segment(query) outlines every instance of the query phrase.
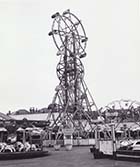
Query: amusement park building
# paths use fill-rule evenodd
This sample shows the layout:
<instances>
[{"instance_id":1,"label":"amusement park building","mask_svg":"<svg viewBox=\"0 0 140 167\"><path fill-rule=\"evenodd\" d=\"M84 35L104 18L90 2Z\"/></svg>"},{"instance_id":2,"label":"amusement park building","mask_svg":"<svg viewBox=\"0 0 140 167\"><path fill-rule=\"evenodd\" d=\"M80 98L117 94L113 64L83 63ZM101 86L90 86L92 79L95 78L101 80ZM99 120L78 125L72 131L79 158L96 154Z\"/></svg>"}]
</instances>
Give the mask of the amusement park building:
<instances>
[{"instance_id":1,"label":"amusement park building","mask_svg":"<svg viewBox=\"0 0 140 167\"><path fill-rule=\"evenodd\" d=\"M26 119L30 121L46 121L48 114L49 113L37 113L33 114L23 114L15 115L17 114L13 115L10 115L10 117L16 120L21 120Z\"/></svg>"},{"instance_id":2,"label":"amusement park building","mask_svg":"<svg viewBox=\"0 0 140 167\"><path fill-rule=\"evenodd\" d=\"M3 113L0 113L0 120L12 120L15 119Z\"/></svg>"},{"instance_id":3,"label":"amusement park building","mask_svg":"<svg viewBox=\"0 0 140 167\"><path fill-rule=\"evenodd\" d=\"M19 121L23 120L24 119L28 120L29 121L46 121L46 120L48 116L48 112L47 108L43 108L39 110L32 108L31 107L29 111L25 109L20 109L14 112L9 112L7 115L13 119Z\"/></svg>"}]
</instances>

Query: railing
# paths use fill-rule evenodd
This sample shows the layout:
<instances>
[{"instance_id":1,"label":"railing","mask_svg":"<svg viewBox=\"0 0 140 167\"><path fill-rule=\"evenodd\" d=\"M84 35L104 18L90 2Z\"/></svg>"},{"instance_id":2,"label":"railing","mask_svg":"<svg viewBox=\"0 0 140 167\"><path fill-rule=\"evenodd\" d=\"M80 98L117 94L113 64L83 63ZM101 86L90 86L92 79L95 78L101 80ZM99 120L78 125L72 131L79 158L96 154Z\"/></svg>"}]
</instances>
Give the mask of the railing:
<instances>
[{"instance_id":1,"label":"railing","mask_svg":"<svg viewBox=\"0 0 140 167\"><path fill-rule=\"evenodd\" d=\"M73 146L88 146L96 144L95 143L95 139L73 139ZM56 140L44 140L43 143L43 145L50 146L54 146L52 145L56 144ZM61 145L62 146L64 146L64 140L57 140L57 143Z\"/></svg>"}]
</instances>

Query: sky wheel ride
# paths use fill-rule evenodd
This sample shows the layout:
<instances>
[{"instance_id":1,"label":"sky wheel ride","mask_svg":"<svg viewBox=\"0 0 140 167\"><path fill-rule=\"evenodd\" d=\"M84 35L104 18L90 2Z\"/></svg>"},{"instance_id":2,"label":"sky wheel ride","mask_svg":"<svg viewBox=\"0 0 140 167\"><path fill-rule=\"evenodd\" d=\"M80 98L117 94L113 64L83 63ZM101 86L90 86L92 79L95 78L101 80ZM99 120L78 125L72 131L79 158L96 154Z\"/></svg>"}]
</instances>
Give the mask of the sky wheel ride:
<instances>
[{"instance_id":1,"label":"sky wheel ride","mask_svg":"<svg viewBox=\"0 0 140 167\"><path fill-rule=\"evenodd\" d=\"M55 126L60 127L68 127L73 128L75 133L82 135L84 132L92 130L93 126L92 125L92 120L96 118L98 109L84 80L84 73L85 75L84 67L82 62L82 58L86 57L86 51L85 51L88 39L81 21L76 15L70 12L70 10L66 10L61 14L57 12L51 16L53 20L51 31L48 36L52 36L54 42L57 49L57 56L59 56L59 61L57 65L56 70L57 76L59 80L59 84L56 88L54 97L52 102L49 106L49 112L47 120L52 120L50 125L53 129Z\"/></svg>"}]
</instances>

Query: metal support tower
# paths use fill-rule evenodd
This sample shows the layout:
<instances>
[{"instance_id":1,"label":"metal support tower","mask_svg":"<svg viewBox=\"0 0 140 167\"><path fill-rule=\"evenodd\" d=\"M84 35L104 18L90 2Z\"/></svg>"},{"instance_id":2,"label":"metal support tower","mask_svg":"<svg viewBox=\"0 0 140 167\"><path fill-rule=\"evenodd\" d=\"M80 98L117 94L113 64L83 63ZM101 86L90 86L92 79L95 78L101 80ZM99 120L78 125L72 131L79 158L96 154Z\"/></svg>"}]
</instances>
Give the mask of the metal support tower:
<instances>
[{"instance_id":1,"label":"metal support tower","mask_svg":"<svg viewBox=\"0 0 140 167\"><path fill-rule=\"evenodd\" d=\"M97 113L98 109L84 80L84 66L80 60L86 56L85 47L86 49L87 37L84 28L81 22L74 14L67 10L61 14L57 12L52 16L53 22L51 32L48 34L53 37L54 42L58 50L57 55L60 59L60 60L56 68L56 72L60 82L58 86L57 86L55 90L56 92L52 102L49 106L49 112L47 120L51 120L51 127L59 126L60 128L61 126L65 127L65 126L74 128L74 130L80 133L92 130L92 121Z\"/></svg>"}]
</instances>

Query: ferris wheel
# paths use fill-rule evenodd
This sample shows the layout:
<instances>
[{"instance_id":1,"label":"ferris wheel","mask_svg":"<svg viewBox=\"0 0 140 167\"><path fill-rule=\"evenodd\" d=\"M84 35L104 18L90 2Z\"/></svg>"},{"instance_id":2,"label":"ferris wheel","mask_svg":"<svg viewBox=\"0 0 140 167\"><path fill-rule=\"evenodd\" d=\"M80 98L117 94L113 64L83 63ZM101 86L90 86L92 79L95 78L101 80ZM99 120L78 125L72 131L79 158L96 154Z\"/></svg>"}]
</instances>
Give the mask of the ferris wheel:
<instances>
[{"instance_id":1,"label":"ferris wheel","mask_svg":"<svg viewBox=\"0 0 140 167\"><path fill-rule=\"evenodd\" d=\"M58 125L65 121L68 123L72 123L76 130L80 128L84 132L88 128L92 127L92 118L94 114L98 109L84 80L84 67L82 63L82 59L86 56L85 48L86 49L88 39L85 32L84 28L81 22L75 14L71 13L69 9L60 14L59 12L52 15L53 22L52 23L51 30L48 35L52 37L54 42L57 49L57 56L59 56L59 61L56 67L57 76L60 82L57 88L59 88L56 92L52 103L59 104L63 110L61 110L59 115L57 118L53 117L54 123ZM48 118L54 115L51 111ZM85 122L82 120L84 118Z\"/></svg>"},{"instance_id":2,"label":"ferris wheel","mask_svg":"<svg viewBox=\"0 0 140 167\"><path fill-rule=\"evenodd\" d=\"M58 55L64 54L66 48L72 54L74 50L74 54L78 55L81 58L86 56L85 50L86 46L86 43L88 39L85 32L84 28L80 20L72 13L71 13L69 9L68 10L62 13L63 14L58 13L58 12L53 15L52 14L53 22L50 34L48 34L53 36L53 38L54 42L58 50L57 56Z\"/></svg>"},{"instance_id":3,"label":"ferris wheel","mask_svg":"<svg viewBox=\"0 0 140 167\"><path fill-rule=\"evenodd\" d=\"M104 116L107 122L113 121L116 122L125 122L134 121L132 122L139 121L140 119L140 102L133 100L126 100L120 99L122 100L117 100L110 103L103 108L101 112Z\"/></svg>"}]
</instances>

